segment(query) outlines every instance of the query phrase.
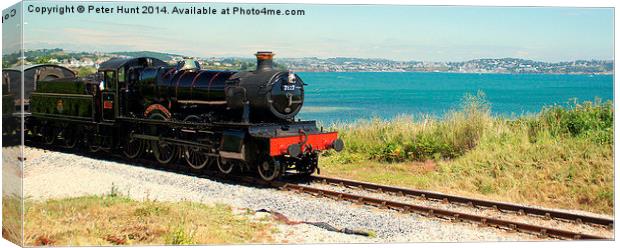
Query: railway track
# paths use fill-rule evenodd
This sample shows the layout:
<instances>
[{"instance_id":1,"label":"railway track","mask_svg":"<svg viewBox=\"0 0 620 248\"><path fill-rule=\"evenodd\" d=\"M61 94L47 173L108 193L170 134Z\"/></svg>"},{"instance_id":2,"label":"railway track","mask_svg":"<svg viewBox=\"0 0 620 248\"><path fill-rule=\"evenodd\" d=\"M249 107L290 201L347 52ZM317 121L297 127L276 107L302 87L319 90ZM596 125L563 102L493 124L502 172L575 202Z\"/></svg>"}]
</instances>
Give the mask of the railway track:
<instances>
[{"instance_id":1,"label":"railway track","mask_svg":"<svg viewBox=\"0 0 620 248\"><path fill-rule=\"evenodd\" d=\"M199 174L186 170L178 169L185 165L175 165L163 166L154 161L146 159L128 159L118 155L104 156L97 154L80 152L79 154L99 159L110 160L144 167L157 169L199 177L246 184L248 186L255 186L269 187L296 193L328 198L340 201L345 201L408 213L415 213L430 217L436 217L458 222L462 221L476 223L482 226L489 226L507 230L512 230L547 237L577 240L610 240L606 237L554 228L479 215L384 199L302 185L308 181L302 182L294 180L267 182L255 177L239 175L224 175L211 171ZM586 223L605 226L613 229L613 220L564 212L523 206L515 204L468 198L464 197L433 192L389 186L343 179L318 176L310 176L309 181L341 186L350 187L381 193L394 194L400 196L413 196L453 203L494 208L502 210L572 221L578 224ZM34 145L43 149L50 149L49 146ZM63 151L64 149L52 148L52 150L58 150Z\"/></svg>"},{"instance_id":2,"label":"railway track","mask_svg":"<svg viewBox=\"0 0 620 248\"><path fill-rule=\"evenodd\" d=\"M508 211L523 215L531 215L567 221L571 221L581 225L583 223L604 226L611 229L614 225L614 220L607 218L577 214L561 211L525 206L517 204L504 202L486 200L434 192L428 191L376 184L346 179L325 177L321 176L313 176L309 179L314 182L349 187L376 192L380 192L404 196L408 196L419 197L425 199L437 200L446 203L453 203L476 207L492 208L501 211Z\"/></svg>"},{"instance_id":3,"label":"railway track","mask_svg":"<svg viewBox=\"0 0 620 248\"><path fill-rule=\"evenodd\" d=\"M476 223L482 226L487 226L527 233L544 237L551 237L560 239L581 240L611 240L607 237L582 233L520 222L467 213L389 200L319 188L303 185L295 182L287 181L265 182L256 178L240 176L225 176L224 179L228 179L253 185L261 185L275 188L300 194L307 194L316 197L328 198L339 201L346 201L358 204L374 206L379 208L395 210L405 213L414 213L423 215L429 217L437 217L457 222L465 221L466 222ZM407 191L414 192L427 192L368 183L342 179L317 176L312 176L309 180L317 182L353 186L372 190L387 193L394 193L405 196ZM521 211L517 210L517 213L521 212L526 213L538 213L538 211L543 209L527 207L508 203L496 204L494 208L499 209L499 206L520 206ZM471 206L477 201L480 201L479 205L491 203L502 203L498 202L466 198L458 196L451 196L455 199L470 199L466 203ZM589 216L585 216L556 211L550 211L555 216L565 216L560 214L561 212L567 216L579 216L587 220ZM434 193L430 196L449 196L439 193ZM611 222L610 227L613 227L613 220L607 220ZM390 189L401 189L398 191L391 191ZM222 179L221 175L215 175L217 177ZM443 197L438 199L445 201ZM548 218L549 214L543 215ZM585 222L574 222L580 224Z\"/></svg>"},{"instance_id":4,"label":"railway track","mask_svg":"<svg viewBox=\"0 0 620 248\"><path fill-rule=\"evenodd\" d=\"M581 233L538 225L506 220L479 215L431 207L401 202L342 192L312 187L294 183L286 182L271 182L271 186L298 193L303 193L319 197L326 197L336 200L345 201L400 211L406 213L415 213L431 217L439 217L457 222L465 221L477 223L483 226L491 226L509 230L513 230L537 235L545 237L546 236L562 239L585 240L610 240L606 237ZM346 184L358 186L368 184L363 182L358 182L341 179L321 177L314 177L311 179L342 185ZM402 189L399 191L388 191L387 188L399 189L394 187L372 184L374 186L373 190L383 190L383 192L402 192L400 194L406 194L406 190L415 191L408 189ZM521 207L520 211L532 211L541 209ZM473 199L469 199L467 204L474 204L478 200ZM480 200L482 205L492 202ZM433 196L445 196L435 192ZM468 199L463 197L452 196L461 199ZM507 206L513 206L512 204L504 203ZM494 204L498 207L503 205ZM555 211L556 214L563 213Z\"/></svg>"}]
</instances>

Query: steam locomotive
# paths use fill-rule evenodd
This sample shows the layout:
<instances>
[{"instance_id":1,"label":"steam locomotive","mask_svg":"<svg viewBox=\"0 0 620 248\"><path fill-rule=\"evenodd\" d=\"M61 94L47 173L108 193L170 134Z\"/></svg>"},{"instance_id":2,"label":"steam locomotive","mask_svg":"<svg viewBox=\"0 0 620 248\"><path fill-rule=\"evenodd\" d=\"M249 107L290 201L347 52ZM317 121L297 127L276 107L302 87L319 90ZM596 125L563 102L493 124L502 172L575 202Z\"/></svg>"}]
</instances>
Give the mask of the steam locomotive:
<instances>
[{"instance_id":1,"label":"steam locomotive","mask_svg":"<svg viewBox=\"0 0 620 248\"><path fill-rule=\"evenodd\" d=\"M84 147L92 152L121 152L130 159L152 155L161 165L172 165L176 159L184 159L189 170L200 172L216 166L220 173L226 174L256 171L264 181L272 181L288 173L308 175L318 170L318 156L321 151L331 149L342 151L343 143L336 132L327 132L317 126L315 121L302 121L294 119L301 109L304 101L304 82L299 76L289 71L274 69L272 52L259 52L255 53L258 67L252 71L223 71L202 69L197 61L186 59L173 66L154 58L146 57L123 59L113 59L100 64L97 73L84 78L71 77L39 82L29 98L31 112L26 121L29 137L49 145L56 144L68 148Z\"/></svg>"}]
</instances>

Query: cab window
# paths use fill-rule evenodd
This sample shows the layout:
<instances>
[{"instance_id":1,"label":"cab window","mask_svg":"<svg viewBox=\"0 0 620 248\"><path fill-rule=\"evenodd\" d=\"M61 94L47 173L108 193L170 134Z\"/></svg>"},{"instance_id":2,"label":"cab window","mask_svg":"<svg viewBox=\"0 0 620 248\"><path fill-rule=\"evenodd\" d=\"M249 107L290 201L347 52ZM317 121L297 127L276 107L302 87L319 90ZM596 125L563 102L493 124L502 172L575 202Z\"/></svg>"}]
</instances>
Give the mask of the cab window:
<instances>
[{"instance_id":1,"label":"cab window","mask_svg":"<svg viewBox=\"0 0 620 248\"><path fill-rule=\"evenodd\" d=\"M103 84L103 88L107 90L114 90L115 88L115 76L116 76L114 71L105 71L104 74Z\"/></svg>"},{"instance_id":2,"label":"cab window","mask_svg":"<svg viewBox=\"0 0 620 248\"><path fill-rule=\"evenodd\" d=\"M119 67L118 74L118 81L119 83L123 83L125 80L125 69L126 68L122 67L120 69Z\"/></svg>"}]
</instances>

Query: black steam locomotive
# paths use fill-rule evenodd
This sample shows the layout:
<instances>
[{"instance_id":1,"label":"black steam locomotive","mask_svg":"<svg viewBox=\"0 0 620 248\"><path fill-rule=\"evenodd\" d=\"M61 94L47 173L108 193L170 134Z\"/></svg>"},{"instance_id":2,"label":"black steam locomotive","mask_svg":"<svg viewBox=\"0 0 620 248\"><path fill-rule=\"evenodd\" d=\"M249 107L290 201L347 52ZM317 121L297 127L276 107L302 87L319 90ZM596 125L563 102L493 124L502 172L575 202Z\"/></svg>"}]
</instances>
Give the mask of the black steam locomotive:
<instances>
[{"instance_id":1,"label":"black steam locomotive","mask_svg":"<svg viewBox=\"0 0 620 248\"><path fill-rule=\"evenodd\" d=\"M201 171L215 164L221 173L230 174L236 171L257 171L262 179L271 181L289 172L309 175L317 170L319 152L328 149L343 150L343 143L335 132L325 132L312 121L299 121L294 119L304 102L304 81L294 73L273 68L273 52L258 52L256 71L227 71L203 70L196 61L188 59L180 62L173 67L158 59L145 57L126 59L113 59L101 64L96 74L85 78L63 78L39 83L30 97L30 114L25 123L31 138L49 144L58 144L67 148L84 147L93 152L107 152L120 151L131 160L151 153L160 164L171 164L177 159L185 159L190 170Z\"/></svg>"}]
</instances>

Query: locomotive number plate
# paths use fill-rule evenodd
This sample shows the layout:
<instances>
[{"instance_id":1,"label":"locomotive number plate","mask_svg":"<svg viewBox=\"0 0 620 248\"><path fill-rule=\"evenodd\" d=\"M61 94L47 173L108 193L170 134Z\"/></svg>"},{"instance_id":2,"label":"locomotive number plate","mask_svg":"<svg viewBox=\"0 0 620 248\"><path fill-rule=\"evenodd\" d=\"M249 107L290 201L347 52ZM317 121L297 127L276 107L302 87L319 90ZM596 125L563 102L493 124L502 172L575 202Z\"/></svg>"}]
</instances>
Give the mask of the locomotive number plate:
<instances>
[{"instance_id":1,"label":"locomotive number plate","mask_svg":"<svg viewBox=\"0 0 620 248\"><path fill-rule=\"evenodd\" d=\"M283 85L283 90L286 91L294 91L296 88L296 86L294 85Z\"/></svg>"},{"instance_id":2,"label":"locomotive number plate","mask_svg":"<svg viewBox=\"0 0 620 248\"><path fill-rule=\"evenodd\" d=\"M113 107L113 101L104 101L103 106L104 109L112 109Z\"/></svg>"}]
</instances>

